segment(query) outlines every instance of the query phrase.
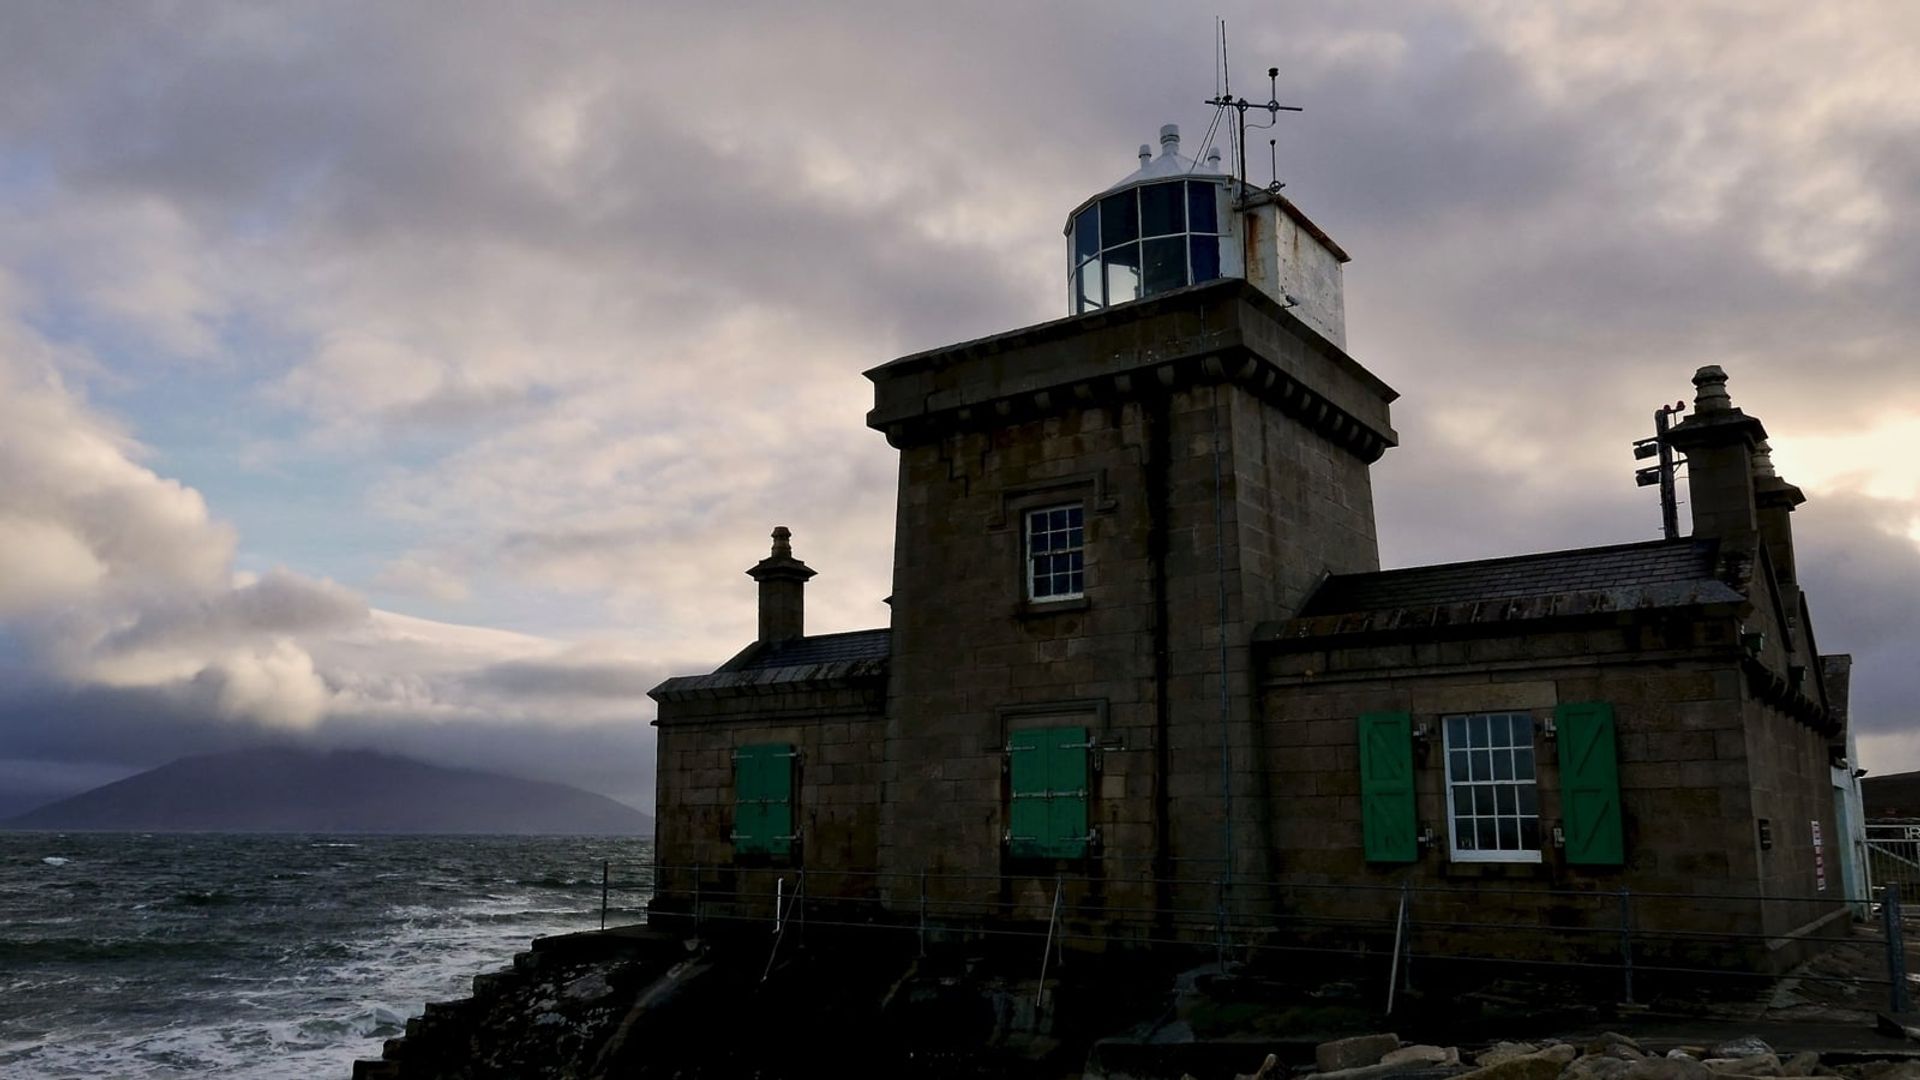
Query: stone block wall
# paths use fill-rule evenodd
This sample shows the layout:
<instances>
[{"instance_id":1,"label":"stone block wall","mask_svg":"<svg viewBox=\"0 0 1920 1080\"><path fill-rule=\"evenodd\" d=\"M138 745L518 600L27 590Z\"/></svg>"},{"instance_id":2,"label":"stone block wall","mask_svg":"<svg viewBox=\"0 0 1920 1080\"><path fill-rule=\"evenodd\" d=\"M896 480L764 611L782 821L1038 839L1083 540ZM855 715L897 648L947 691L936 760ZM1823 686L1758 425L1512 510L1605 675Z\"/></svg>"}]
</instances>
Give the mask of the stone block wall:
<instances>
[{"instance_id":1,"label":"stone block wall","mask_svg":"<svg viewBox=\"0 0 1920 1080\"><path fill-rule=\"evenodd\" d=\"M1234 383L1178 382L1128 400L1061 408L1056 415L982 430L963 430L902 450L894 602L895 616L882 858L889 870L975 875L965 889L1025 912L1027 893L1048 892L1055 873L1101 877L1103 893L1085 904L1146 908L1175 901L1154 893L1152 876L1219 877L1224 846L1221 751L1223 654L1232 800L1241 875L1266 872L1263 803L1248 648L1254 625L1291 614L1325 572L1374 569L1377 562L1366 464ZM1011 861L1002 843L1008 823L1004 746L1012 728L1084 724L1101 740L1090 812L1100 834L1096 859L1040 863ZM1030 602L1024 597L1022 512L1074 502L1086 510L1085 597L1076 601Z\"/></svg>"},{"instance_id":2,"label":"stone block wall","mask_svg":"<svg viewBox=\"0 0 1920 1080\"><path fill-rule=\"evenodd\" d=\"M681 908L694 891L694 866L707 899L716 902L744 892L753 898L742 906L770 908L774 877L785 877L794 889L799 869L808 869L808 897L858 899L876 896L883 739L880 687L795 689L780 694L727 696L692 702L662 702L659 715L656 859L661 877L657 891ZM790 857L740 854L730 840L736 799L733 752L744 744L791 743L798 753L794 776L794 821L799 838Z\"/></svg>"},{"instance_id":3,"label":"stone block wall","mask_svg":"<svg viewBox=\"0 0 1920 1080\"><path fill-rule=\"evenodd\" d=\"M1288 880L1432 887L1446 894L1417 898L1416 917L1431 923L1457 923L1460 951L1509 949L1540 955L1542 937L1616 952L1617 891L1630 889L1637 950L1725 958L1727 939L1704 945L1685 934L1781 934L1836 911L1838 892L1831 904L1770 904L1755 897L1811 894L1811 845L1805 818L1828 785L1824 775L1800 774L1824 762L1813 730L1752 700L1739 654L1726 648L1735 628L1710 622L1654 625L1624 619L1620 624L1467 639L1274 652L1262 664L1278 868ZM1544 723L1560 704L1606 701L1614 708L1625 859L1620 867L1572 865L1549 843L1539 864L1462 862L1449 859L1442 721L1451 714L1524 711L1535 719L1538 792L1543 838L1562 816L1557 744L1544 736ZM1417 817L1435 838L1412 864L1370 864L1363 859L1357 723L1362 713L1405 710L1432 735L1415 743ZM1755 818L1794 816L1791 835L1776 826L1773 850L1758 850ZM1371 902L1372 918L1391 919L1396 896L1343 896L1342 905ZM1508 937L1469 929L1476 922L1542 927L1541 933ZM1754 964L1771 964L1779 948L1755 939L1742 946Z\"/></svg>"}]
</instances>

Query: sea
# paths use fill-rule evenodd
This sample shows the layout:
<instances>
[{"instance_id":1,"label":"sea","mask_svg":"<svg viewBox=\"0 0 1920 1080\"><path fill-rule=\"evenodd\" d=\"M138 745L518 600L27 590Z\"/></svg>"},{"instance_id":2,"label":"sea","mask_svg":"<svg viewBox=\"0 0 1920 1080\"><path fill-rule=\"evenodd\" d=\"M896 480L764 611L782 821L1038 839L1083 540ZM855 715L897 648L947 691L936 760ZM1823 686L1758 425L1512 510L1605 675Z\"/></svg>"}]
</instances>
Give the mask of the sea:
<instances>
[{"instance_id":1,"label":"sea","mask_svg":"<svg viewBox=\"0 0 1920 1080\"><path fill-rule=\"evenodd\" d=\"M621 838L315 835L83 834L0 832L0 1078L348 1078L355 1058L374 1057L427 1002L469 996L473 975L502 969L537 936L596 928L601 924L603 864L608 864L610 925L641 921L650 844Z\"/></svg>"}]
</instances>

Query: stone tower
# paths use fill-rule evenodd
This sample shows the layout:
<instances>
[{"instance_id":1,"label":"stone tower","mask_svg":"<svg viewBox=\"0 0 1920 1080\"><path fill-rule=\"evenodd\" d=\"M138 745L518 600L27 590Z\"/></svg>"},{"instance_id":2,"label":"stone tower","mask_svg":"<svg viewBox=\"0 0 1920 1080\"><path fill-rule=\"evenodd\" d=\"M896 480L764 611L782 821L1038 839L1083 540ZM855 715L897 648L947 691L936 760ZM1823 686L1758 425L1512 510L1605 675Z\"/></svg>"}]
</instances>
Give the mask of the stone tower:
<instances>
[{"instance_id":1,"label":"stone tower","mask_svg":"<svg viewBox=\"0 0 1920 1080\"><path fill-rule=\"evenodd\" d=\"M868 422L901 451L879 867L884 875L935 871L933 889L1044 916L1056 874L1087 877L1118 902L1164 908L1176 901L1156 879L1268 876L1270 792L1249 649L1256 625L1290 617L1325 574L1378 569L1369 467L1395 440L1388 412L1395 393L1345 353L1338 281L1343 254L1291 204L1179 156L1177 132L1164 128L1161 156L1075 210L1067 224L1072 317L903 358L868 372L876 391Z\"/></svg>"}]
</instances>

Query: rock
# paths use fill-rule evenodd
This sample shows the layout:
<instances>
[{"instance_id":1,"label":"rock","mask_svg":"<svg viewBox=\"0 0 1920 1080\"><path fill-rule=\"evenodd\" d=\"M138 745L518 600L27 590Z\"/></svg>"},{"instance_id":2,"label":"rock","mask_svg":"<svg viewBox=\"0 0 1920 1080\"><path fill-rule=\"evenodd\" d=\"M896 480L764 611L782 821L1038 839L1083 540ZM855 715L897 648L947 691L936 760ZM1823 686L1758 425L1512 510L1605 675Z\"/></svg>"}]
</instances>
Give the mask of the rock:
<instances>
[{"instance_id":1,"label":"rock","mask_svg":"<svg viewBox=\"0 0 1920 1080\"><path fill-rule=\"evenodd\" d=\"M1565 1062L1543 1053L1535 1053L1507 1058L1494 1064L1481 1067L1462 1075L1458 1080L1558 1080Z\"/></svg>"},{"instance_id":2,"label":"rock","mask_svg":"<svg viewBox=\"0 0 1920 1080\"><path fill-rule=\"evenodd\" d=\"M1684 1045L1671 1048L1665 1056L1671 1059L1684 1058L1698 1060L1709 1055L1706 1047Z\"/></svg>"},{"instance_id":3,"label":"rock","mask_svg":"<svg viewBox=\"0 0 1920 1080\"><path fill-rule=\"evenodd\" d=\"M1235 1080L1266 1080L1280 1069L1276 1054L1269 1053L1256 1071L1250 1074L1236 1074Z\"/></svg>"},{"instance_id":4,"label":"rock","mask_svg":"<svg viewBox=\"0 0 1920 1080\"><path fill-rule=\"evenodd\" d=\"M1781 1064L1781 1075L1788 1077L1809 1077L1817 1075L1821 1064L1819 1054L1812 1052L1802 1052L1793 1055Z\"/></svg>"},{"instance_id":5,"label":"rock","mask_svg":"<svg viewBox=\"0 0 1920 1080\"><path fill-rule=\"evenodd\" d=\"M1874 1080L1920 1080L1920 1062L1904 1061L1896 1063L1883 1063L1878 1066L1866 1066L1864 1074Z\"/></svg>"},{"instance_id":6,"label":"rock","mask_svg":"<svg viewBox=\"0 0 1920 1080\"><path fill-rule=\"evenodd\" d=\"M1739 1057L1709 1057L1704 1063L1708 1069L1719 1075L1736 1076L1754 1076L1773 1077L1781 1075L1780 1061L1773 1053Z\"/></svg>"},{"instance_id":7,"label":"rock","mask_svg":"<svg viewBox=\"0 0 1920 1080\"><path fill-rule=\"evenodd\" d=\"M1676 1049L1664 1058L1650 1058L1630 1063L1626 1071L1620 1074L1620 1080L1710 1080L1715 1075L1702 1063Z\"/></svg>"},{"instance_id":8,"label":"rock","mask_svg":"<svg viewBox=\"0 0 1920 1080\"><path fill-rule=\"evenodd\" d=\"M1643 1048L1634 1039L1619 1033L1609 1031L1605 1032L1588 1042L1585 1048L1586 1055L1605 1054L1615 1057L1623 1057L1627 1060L1638 1060L1646 1056ZM1623 1055L1617 1051L1629 1051L1631 1056Z\"/></svg>"},{"instance_id":9,"label":"rock","mask_svg":"<svg viewBox=\"0 0 1920 1080\"><path fill-rule=\"evenodd\" d=\"M1552 1061L1563 1066L1573 1062L1579 1055L1578 1050L1570 1044L1556 1043L1538 1052L1535 1056Z\"/></svg>"},{"instance_id":10,"label":"rock","mask_svg":"<svg viewBox=\"0 0 1920 1080\"><path fill-rule=\"evenodd\" d=\"M565 983L560 990L561 995L571 999L585 1001L596 1000L611 993L613 989L603 974L595 971Z\"/></svg>"},{"instance_id":11,"label":"rock","mask_svg":"<svg viewBox=\"0 0 1920 1080\"><path fill-rule=\"evenodd\" d=\"M1532 1043L1499 1042L1474 1057L1475 1064L1483 1067L1498 1064L1504 1061L1538 1052L1540 1048Z\"/></svg>"},{"instance_id":12,"label":"rock","mask_svg":"<svg viewBox=\"0 0 1920 1080\"><path fill-rule=\"evenodd\" d=\"M1396 1034L1380 1033L1352 1037L1319 1044L1316 1048L1315 1057L1317 1070L1322 1074L1377 1064L1385 1054L1399 1048L1400 1043Z\"/></svg>"},{"instance_id":13,"label":"rock","mask_svg":"<svg viewBox=\"0 0 1920 1080\"><path fill-rule=\"evenodd\" d=\"M1568 1065L1561 1075L1563 1080L1619 1080L1631 1065L1630 1061L1609 1053L1587 1054Z\"/></svg>"},{"instance_id":14,"label":"rock","mask_svg":"<svg viewBox=\"0 0 1920 1080\"><path fill-rule=\"evenodd\" d=\"M1312 1080L1383 1080L1409 1073L1427 1071L1437 1067L1418 1062L1401 1062L1389 1064L1383 1061L1382 1063L1326 1073L1315 1073Z\"/></svg>"},{"instance_id":15,"label":"rock","mask_svg":"<svg viewBox=\"0 0 1920 1080\"><path fill-rule=\"evenodd\" d=\"M1773 1048L1757 1037L1750 1035L1718 1043L1705 1056L1709 1058L1740 1058L1774 1054Z\"/></svg>"},{"instance_id":16,"label":"rock","mask_svg":"<svg viewBox=\"0 0 1920 1080\"><path fill-rule=\"evenodd\" d=\"M1444 1048L1427 1044L1415 1044L1388 1053L1381 1058L1379 1064L1383 1066L1408 1065L1459 1065L1459 1056L1458 1049L1453 1047Z\"/></svg>"}]
</instances>

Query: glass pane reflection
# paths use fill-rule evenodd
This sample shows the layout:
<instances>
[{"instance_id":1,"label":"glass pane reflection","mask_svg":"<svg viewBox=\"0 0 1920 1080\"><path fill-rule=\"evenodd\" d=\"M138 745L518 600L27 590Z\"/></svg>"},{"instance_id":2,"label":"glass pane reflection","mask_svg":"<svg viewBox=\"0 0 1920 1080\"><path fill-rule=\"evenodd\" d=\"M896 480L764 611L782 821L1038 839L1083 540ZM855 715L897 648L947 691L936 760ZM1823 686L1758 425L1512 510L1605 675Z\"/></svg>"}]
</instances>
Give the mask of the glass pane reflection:
<instances>
[{"instance_id":1,"label":"glass pane reflection","mask_svg":"<svg viewBox=\"0 0 1920 1080\"><path fill-rule=\"evenodd\" d=\"M1139 298L1141 280L1139 244L1135 243L1122 246L1106 253L1102 258L1105 269L1107 304L1117 304Z\"/></svg>"}]
</instances>

